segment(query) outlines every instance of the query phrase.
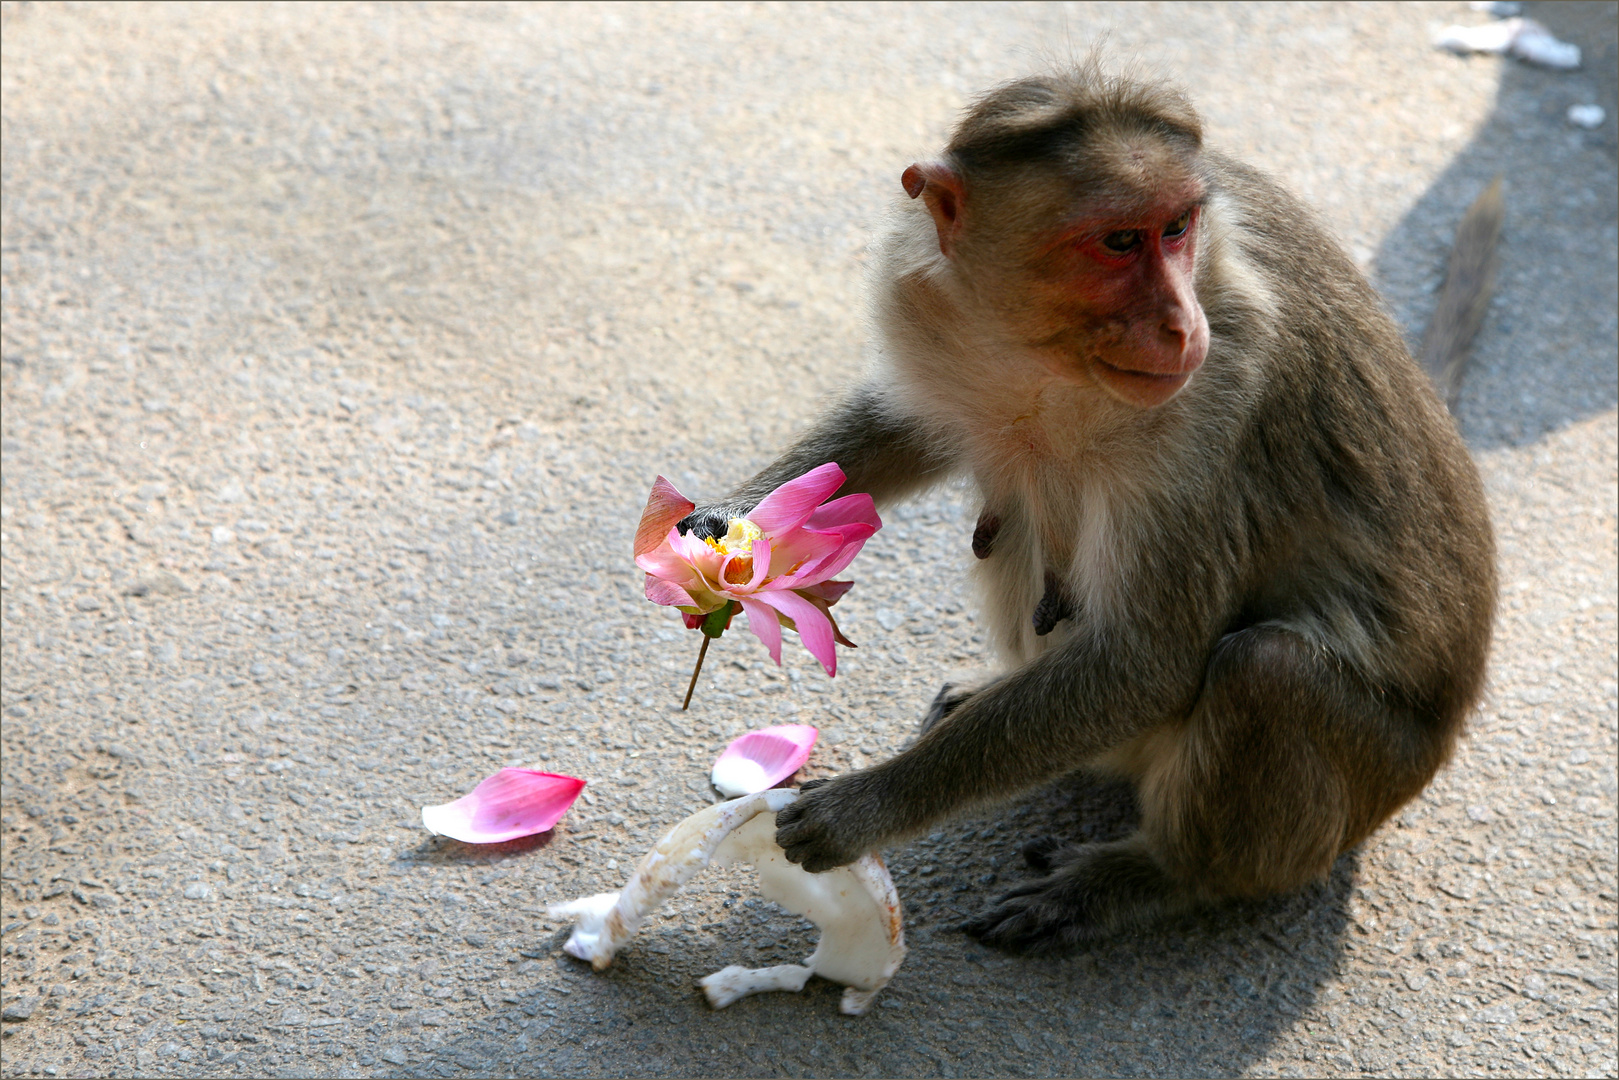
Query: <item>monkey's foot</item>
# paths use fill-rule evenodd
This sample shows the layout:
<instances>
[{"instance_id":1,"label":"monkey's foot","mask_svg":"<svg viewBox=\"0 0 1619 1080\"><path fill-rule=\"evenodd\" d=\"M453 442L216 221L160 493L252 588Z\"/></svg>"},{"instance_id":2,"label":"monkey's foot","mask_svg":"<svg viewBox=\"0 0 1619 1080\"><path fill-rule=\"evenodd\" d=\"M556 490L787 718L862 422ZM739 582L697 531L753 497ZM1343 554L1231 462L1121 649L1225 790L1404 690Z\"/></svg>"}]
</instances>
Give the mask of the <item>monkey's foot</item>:
<instances>
[{"instance_id":1,"label":"monkey's foot","mask_svg":"<svg viewBox=\"0 0 1619 1080\"><path fill-rule=\"evenodd\" d=\"M1144 924L1185 905L1186 896L1138 842L1128 840L1107 844L1068 845L1058 841L1037 841L1025 848L1025 856L1036 868L1061 861L1061 867L1046 877L1024 883L987 907L961 929L991 946L1017 952L1072 948Z\"/></svg>"},{"instance_id":2,"label":"monkey's foot","mask_svg":"<svg viewBox=\"0 0 1619 1080\"><path fill-rule=\"evenodd\" d=\"M1020 849L1020 853L1028 866L1037 873L1048 874L1077 857L1083 850L1082 846L1051 836L1044 836L1029 841Z\"/></svg>"},{"instance_id":3,"label":"monkey's foot","mask_svg":"<svg viewBox=\"0 0 1619 1080\"><path fill-rule=\"evenodd\" d=\"M919 724L918 735L925 734L972 696L975 691L958 689L957 684L944 683Z\"/></svg>"}]
</instances>

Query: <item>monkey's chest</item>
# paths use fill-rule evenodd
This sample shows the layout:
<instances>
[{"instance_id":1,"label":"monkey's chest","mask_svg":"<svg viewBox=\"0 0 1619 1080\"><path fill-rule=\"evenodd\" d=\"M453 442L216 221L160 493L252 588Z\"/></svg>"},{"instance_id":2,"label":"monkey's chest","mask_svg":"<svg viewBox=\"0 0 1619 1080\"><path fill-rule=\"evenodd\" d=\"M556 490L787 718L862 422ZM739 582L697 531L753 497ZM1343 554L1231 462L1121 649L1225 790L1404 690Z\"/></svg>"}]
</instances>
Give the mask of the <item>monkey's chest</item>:
<instances>
[{"instance_id":1,"label":"monkey's chest","mask_svg":"<svg viewBox=\"0 0 1619 1080\"><path fill-rule=\"evenodd\" d=\"M1065 537L1048 535L1049 530L1036 527L1027 530L1034 545L1016 545L1012 542L1016 534L1014 530L1003 530L1006 521L1001 512L985 508L977 521L972 540L974 556L982 561L994 560L1002 573L1025 577L1031 573L1038 574L1038 598L1030 615L1033 632L1040 637L1047 635L1061 622L1079 614L1078 598L1069 581L1072 559L1071 545L1062 543Z\"/></svg>"},{"instance_id":2,"label":"monkey's chest","mask_svg":"<svg viewBox=\"0 0 1619 1080\"><path fill-rule=\"evenodd\" d=\"M1113 573L1111 553L1105 549L1108 529L1095 512L1086 510L1083 497L1072 494L1056 500L1046 491L1038 500L1004 489L988 493L971 540L983 610L1007 659L1022 663L1041 653L1086 617L1095 597L1109 590L1098 580Z\"/></svg>"}]
</instances>

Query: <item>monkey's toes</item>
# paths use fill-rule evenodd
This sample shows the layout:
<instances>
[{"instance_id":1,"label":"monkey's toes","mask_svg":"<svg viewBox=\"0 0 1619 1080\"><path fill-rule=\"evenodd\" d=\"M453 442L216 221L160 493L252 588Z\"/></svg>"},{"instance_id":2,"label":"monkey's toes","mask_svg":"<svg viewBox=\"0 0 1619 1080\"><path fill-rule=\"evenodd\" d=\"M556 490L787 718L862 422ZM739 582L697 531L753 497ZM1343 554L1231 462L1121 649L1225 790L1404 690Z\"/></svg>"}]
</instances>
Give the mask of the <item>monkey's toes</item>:
<instances>
[{"instance_id":1,"label":"monkey's toes","mask_svg":"<svg viewBox=\"0 0 1619 1080\"><path fill-rule=\"evenodd\" d=\"M1020 853L1026 864L1033 870L1042 874L1048 874L1057 860L1053 857L1067 845L1064 841L1052 836L1042 836L1029 841L1022 846Z\"/></svg>"},{"instance_id":2,"label":"monkey's toes","mask_svg":"<svg viewBox=\"0 0 1619 1080\"><path fill-rule=\"evenodd\" d=\"M1027 953L1038 951L1067 950L1096 936L1095 928L1079 909L1052 896L1051 881L1046 879L1027 883L988 906L976 916L961 925L961 929L987 945L1010 952Z\"/></svg>"}]
</instances>

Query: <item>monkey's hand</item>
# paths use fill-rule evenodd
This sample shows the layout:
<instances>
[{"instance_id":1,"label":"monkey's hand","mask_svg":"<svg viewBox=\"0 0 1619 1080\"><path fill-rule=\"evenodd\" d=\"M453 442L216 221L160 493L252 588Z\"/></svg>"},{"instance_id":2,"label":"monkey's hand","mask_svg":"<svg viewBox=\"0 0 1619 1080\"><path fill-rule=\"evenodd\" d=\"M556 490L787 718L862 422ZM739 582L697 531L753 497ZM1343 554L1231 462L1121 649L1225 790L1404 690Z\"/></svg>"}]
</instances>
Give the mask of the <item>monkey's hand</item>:
<instances>
[{"instance_id":1,"label":"monkey's hand","mask_svg":"<svg viewBox=\"0 0 1619 1080\"><path fill-rule=\"evenodd\" d=\"M838 778L815 780L802 785L799 798L778 812L776 841L784 850L789 861L800 864L809 872L817 873L853 862L872 849L884 838L871 830L870 823L878 819L877 806L869 794L866 773L858 773Z\"/></svg>"},{"instance_id":2,"label":"monkey's hand","mask_svg":"<svg viewBox=\"0 0 1619 1080\"><path fill-rule=\"evenodd\" d=\"M726 502L698 506L695 510L677 523L676 527L683 536L694 530L699 539L715 539L725 536L729 529L731 519L744 516L754 508L754 504L742 502Z\"/></svg>"}]
</instances>

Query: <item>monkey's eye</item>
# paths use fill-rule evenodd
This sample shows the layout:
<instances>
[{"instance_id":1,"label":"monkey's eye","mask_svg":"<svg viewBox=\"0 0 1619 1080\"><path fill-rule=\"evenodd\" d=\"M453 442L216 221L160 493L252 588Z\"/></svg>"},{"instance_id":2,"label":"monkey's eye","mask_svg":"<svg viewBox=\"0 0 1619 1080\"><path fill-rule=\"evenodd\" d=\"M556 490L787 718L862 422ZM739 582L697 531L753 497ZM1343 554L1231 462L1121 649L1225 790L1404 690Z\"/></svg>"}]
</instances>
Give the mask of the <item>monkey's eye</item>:
<instances>
[{"instance_id":1,"label":"monkey's eye","mask_svg":"<svg viewBox=\"0 0 1619 1080\"><path fill-rule=\"evenodd\" d=\"M1191 211L1187 211L1166 226L1162 234L1165 239L1174 239L1184 235L1189 227L1191 218Z\"/></svg>"},{"instance_id":2,"label":"monkey's eye","mask_svg":"<svg viewBox=\"0 0 1619 1080\"><path fill-rule=\"evenodd\" d=\"M1140 235L1138 230L1118 230L1110 233L1103 237L1102 244L1109 251L1118 254L1125 254L1135 249L1140 243Z\"/></svg>"}]
</instances>

